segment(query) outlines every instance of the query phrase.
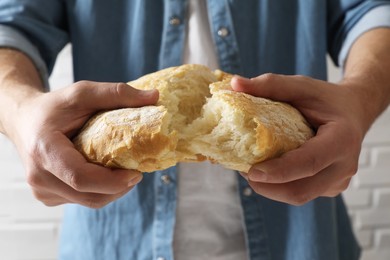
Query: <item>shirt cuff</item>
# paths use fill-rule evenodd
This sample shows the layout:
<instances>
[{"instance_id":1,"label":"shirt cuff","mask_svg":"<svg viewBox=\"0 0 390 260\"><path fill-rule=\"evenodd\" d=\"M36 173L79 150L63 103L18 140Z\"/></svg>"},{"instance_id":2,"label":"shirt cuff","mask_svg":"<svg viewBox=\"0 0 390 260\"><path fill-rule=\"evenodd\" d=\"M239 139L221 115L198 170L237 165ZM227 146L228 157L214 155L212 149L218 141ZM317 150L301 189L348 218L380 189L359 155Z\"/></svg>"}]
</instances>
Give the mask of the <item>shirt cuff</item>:
<instances>
[{"instance_id":1,"label":"shirt cuff","mask_svg":"<svg viewBox=\"0 0 390 260\"><path fill-rule=\"evenodd\" d=\"M338 57L338 61L341 67L344 68L345 62L351 48L354 42L364 33L372 29L382 27L390 27L390 6L386 5L386 6L382 5L374 8L369 11L358 21L350 31L345 39Z\"/></svg>"},{"instance_id":2,"label":"shirt cuff","mask_svg":"<svg viewBox=\"0 0 390 260\"><path fill-rule=\"evenodd\" d=\"M44 84L45 89L47 90L49 89L48 72L47 67L45 63L41 57L38 50L25 36L15 29L9 26L0 25L0 47L6 47L16 49L22 52L26 55L32 60L36 67L39 73Z\"/></svg>"}]
</instances>

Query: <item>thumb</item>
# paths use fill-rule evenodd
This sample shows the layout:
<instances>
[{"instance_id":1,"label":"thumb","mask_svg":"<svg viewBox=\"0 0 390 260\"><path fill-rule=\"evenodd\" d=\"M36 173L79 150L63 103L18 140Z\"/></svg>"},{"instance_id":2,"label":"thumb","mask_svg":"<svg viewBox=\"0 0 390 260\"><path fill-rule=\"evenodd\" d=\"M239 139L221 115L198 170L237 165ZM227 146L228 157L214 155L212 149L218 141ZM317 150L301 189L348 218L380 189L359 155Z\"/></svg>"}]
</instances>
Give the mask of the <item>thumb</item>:
<instances>
[{"instance_id":1,"label":"thumb","mask_svg":"<svg viewBox=\"0 0 390 260\"><path fill-rule=\"evenodd\" d=\"M257 97L261 97L271 99L277 101L281 101L290 103L294 103L300 99L302 99L304 93L308 94L311 93L307 91L307 84L309 83L305 77L299 76L289 76L274 74L264 74L257 77L249 79L238 76L234 76L231 81L231 85L233 90L246 93Z\"/></svg>"},{"instance_id":2,"label":"thumb","mask_svg":"<svg viewBox=\"0 0 390 260\"><path fill-rule=\"evenodd\" d=\"M74 88L70 88L71 94L73 94L76 101L82 102L83 106L88 109L99 110L107 110L128 107L137 107L155 104L158 100L159 94L157 90L142 90L136 89L124 83L105 83L86 81L82 81L74 84Z\"/></svg>"}]
</instances>

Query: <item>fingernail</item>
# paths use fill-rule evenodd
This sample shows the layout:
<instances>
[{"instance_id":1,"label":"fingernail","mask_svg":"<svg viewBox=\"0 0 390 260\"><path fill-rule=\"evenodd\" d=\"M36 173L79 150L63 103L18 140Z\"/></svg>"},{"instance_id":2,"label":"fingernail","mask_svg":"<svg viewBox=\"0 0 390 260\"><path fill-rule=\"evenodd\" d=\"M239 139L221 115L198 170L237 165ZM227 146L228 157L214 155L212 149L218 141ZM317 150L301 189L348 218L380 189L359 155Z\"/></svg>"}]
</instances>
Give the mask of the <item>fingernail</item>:
<instances>
[{"instance_id":1,"label":"fingernail","mask_svg":"<svg viewBox=\"0 0 390 260\"><path fill-rule=\"evenodd\" d=\"M257 182L263 182L267 180L267 175L264 171L263 169L258 168L254 167L249 171L248 176L249 180Z\"/></svg>"},{"instance_id":2,"label":"fingernail","mask_svg":"<svg viewBox=\"0 0 390 260\"><path fill-rule=\"evenodd\" d=\"M155 89L151 89L149 90L144 90L140 91L140 95L145 96L151 96L156 94L157 90Z\"/></svg>"},{"instance_id":3,"label":"fingernail","mask_svg":"<svg viewBox=\"0 0 390 260\"><path fill-rule=\"evenodd\" d=\"M128 184L128 186L133 186L137 184L142 180L143 176L141 173L140 175L138 175L130 180Z\"/></svg>"},{"instance_id":4,"label":"fingernail","mask_svg":"<svg viewBox=\"0 0 390 260\"><path fill-rule=\"evenodd\" d=\"M234 75L232 79L232 82L239 83L237 84L248 83L246 82L251 81L247 78L243 77L239 75Z\"/></svg>"}]
</instances>

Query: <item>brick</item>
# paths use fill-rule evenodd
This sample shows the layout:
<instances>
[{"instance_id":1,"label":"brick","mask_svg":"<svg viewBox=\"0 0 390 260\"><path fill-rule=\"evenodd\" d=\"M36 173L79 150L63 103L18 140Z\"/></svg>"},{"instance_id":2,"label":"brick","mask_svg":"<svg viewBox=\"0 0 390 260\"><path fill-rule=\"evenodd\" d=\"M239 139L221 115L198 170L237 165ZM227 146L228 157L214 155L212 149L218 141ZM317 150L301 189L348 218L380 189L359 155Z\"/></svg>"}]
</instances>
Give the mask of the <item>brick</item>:
<instances>
[{"instance_id":1,"label":"brick","mask_svg":"<svg viewBox=\"0 0 390 260\"><path fill-rule=\"evenodd\" d=\"M380 229L382 230L378 230L376 236L377 234L378 248L383 249L390 249L390 229Z\"/></svg>"},{"instance_id":2,"label":"brick","mask_svg":"<svg viewBox=\"0 0 390 260\"><path fill-rule=\"evenodd\" d=\"M0 186L0 206L1 204L0 211L0 223L4 223L4 219L6 218L10 218L11 216L12 198L12 190L7 186Z\"/></svg>"},{"instance_id":3,"label":"brick","mask_svg":"<svg viewBox=\"0 0 390 260\"><path fill-rule=\"evenodd\" d=\"M390 249L380 250L374 249L370 249L372 250L366 250L362 252L361 260L389 260L390 258Z\"/></svg>"},{"instance_id":4,"label":"brick","mask_svg":"<svg viewBox=\"0 0 390 260\"><path fill-rule=\"evenodd\" d=\"M373 231L371 230L357 230L356 232L355 230L356 239L357 237L360 246L365 250L370 249L373 245Z\"/></svg>"},{"instance_id":5,"label":"brick","mask_svg":"<svg viewBox=\"0 0 390 260\"><path fill-rule=\"evenodd\" d=\"M390 129L390 106L376 121L368 132L364 140L364 144L367 145L381 145L385 143L390 143L390 133L389 135Z\"/></svg>"},{"instance_id":6,"label":"brick","mask_svg":"<svg viewBox=\"0 0 390 260\"><path fill-rule=\"evenodd\" d=\"M63 206L52 207L48 207L39 201L34 197L30 188L27 184L12 184L5 187L0 187L0 205L3 205L0 208L0 217L7 218L11 219L14 222L45 222L49 221L58 223L62 219L63 211Z\"/></svg>"},{"instance_id":7,"label":"brick","mask_svg":"<svg viewBox=\"0 0 390 260\"><path fill-rule=\"evenodd\" d=\"M358 229L377 228L390 228L390 211L388 207L384 208L376 208L364 210L360 210L356 216L356 224Z\"/></svg>"},{"instance_id":8,"label":"brick","mask_svg":"<svg viewBox=\"0 0 390 260\"><path fill-rule=\"evenodd\" d=\"M17 182L25 182L25 171L23 166L19 161L15 160L10 160L7 162L1 162L0 177L0 182L1 184Z\"/></svg>"},{"instance_id":9,"label":"brick","mask_svg":"<svg viewBox=\"0 0 390 260\"><path fill-rule=\"evenodd\" d=\"M46 222L44 221L59 222L62 218L63 210L62 206L52 207L48 207L39 201L34 197L30 188L27 184L16 184L12 186L12 200L10 213L13 220L17 222Z\"/></svg>"},{"instance_id":10,"label":"brick","mask_svg":"<svg viewBox=\"0 0 390 260\"><path fill-rule=\"evenodd\" d=\"M16 159L17 161L18 157L18 154L15 147L14 146L4 135L0 134L0 162L6 162L10 160L14 161Z\"/></svg>"},{"instance_id":11,"label":"brick","mask_svg":"<svg viewBox=\"0 0 390 260\"><path fill-rule=\"evenodd\" d=\"M15 259L41 260L56 259L57 253L58 226L51 224L14 224L12 225L0 226L0 259Z\"/></svg>"},{"instance_id":12,"label":"brick","mask_svg":"<svg viewBox=\"0 0 390 260\"><path fill-rule=\"evenodd\" d=\"M361 152L359 158L359 168L368 167L370 163L370 149L366 147L362 147Z\"/></svg>"},{"instance_id":13,"label":"brick","mask_svg":"<svg viewBox=\"0 0 390 260\"><path fill-rule=\"evenodd\" d=\"M358 187L390 187L390 147L378 147L372 149L371 154L371 158L372 164L370 168L366 168L360 169L355 177L356 177Z\"/></svg>"},{"instance_id":14,"label":"brick","mask_svg":"<svg viewBox=\"0 0 390 260\"><path fill-rule=\"evenodd\" d=\"M369 189L355 189L351 187L349 188L343 192L343 196L349 208L352 209L368 207L371 203L371 190Z\"/></svg>"},{"instance_id":15,"label":"brick","mask_svg":"<svg viewBox=\"0 0 390 260\"><path fill-rule=\"evenodd\" d=\"M389 208L390 211L390 188L386 188L388 189L376 189L376 190L373 197L374 197L374 205L378 208Z\"/></svg>"}]
</instances>

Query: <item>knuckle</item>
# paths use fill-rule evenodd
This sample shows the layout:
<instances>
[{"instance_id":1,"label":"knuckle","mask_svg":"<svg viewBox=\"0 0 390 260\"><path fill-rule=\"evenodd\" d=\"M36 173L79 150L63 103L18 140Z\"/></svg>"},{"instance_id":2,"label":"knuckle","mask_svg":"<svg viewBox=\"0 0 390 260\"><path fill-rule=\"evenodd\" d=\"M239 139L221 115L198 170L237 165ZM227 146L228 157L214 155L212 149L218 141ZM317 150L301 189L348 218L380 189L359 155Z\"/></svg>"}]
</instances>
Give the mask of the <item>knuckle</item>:
<instances>
[{"instance_id":1,"label":"knuckle","mask_svg":"<svg viewBox=\"0 0 390 260\"><path fill-rule=\"evenodd\" d=\"M44 205L47 200L46 196L45 196L40 192L36 189L34 188L33 187L32 192L34 197L38 200L44 203Z\"/></svg>"},{"instance_id":2,"label":"knuckle","mask_svg":"<svg viewBox=\"0 0 390 260\"><path fill-rule=\"evenodd\" d=\"M343 181L340 185L340 187L338 191L337 190L333 197L338 195L342 192L348 189L351 179L351 178L346 179L348 180Z\"/></svg>"},{"instance_id":3,"label":"knuckle","mask_svg":"<svg viewBox=\"0 0 390 260\"><path fill-rule=\"evenodd\" d=\"M126 96L129 90L130 88L131 90L130 86L125 83L121 82L120 82L115 85L115 89L116 95L119 96L117 97Z\"/></svg>"},{"instance_id":4,"label":"knuckle","mask_svg":"<svg viewBox=\"0 0 390 260\"><path fill-rule=\"evenodd\" d=\"M64 204L60 202L55 202L49 201L51 202L43 202L45 206L50 207L54 207Z\"/></svg>"},{"instance_id":5,"label":"knuckle","mask_svg":"<svg viewBox=\"0 0 390 260\"><path fill-rule=\"evenodd\" d=\"M78 81L73 84L74 88L74 90L82 90L86 88L89 88L90 84L91 86L90 81L85 80L81 80L79 81Z\"/></svg>"},{"instance_id":6,"label":"knuckle","mask_svg":"<svg viewBox=\"0 0 390 260\"><path fill-rule=\"evenodd\" d=\"M84 191L84 180L81 175L77 173L77 172L69 169L65 175L67 180L68 185L74 189L75 191L82 192Z\"/></svg>"},{"instance_id":7,"label":"knuckle","mask_svg":"<svg viewBox=\"0 0 390 260\"><path fill-rule=\"evenodd\" d=\"M95 209L99 209L102 208L107 205L110 201L106 196L102 196L91 195L87 196L82 200L81 204L89 208Z\"/></svg>"},{"instance_id":8,"label":"knuckle","mask_svg":"<svg viewBox=\"0 0 390 260\"><path fill-rule=\"evenodd\" d=\"M307 203L313 199L315 199L307 192L300 191L296 191L294 192L288 196L288 203L293 205L296 206L301 206Z\"/></svg>"},{"instance_id":9,"label":"knuckle","mask_svg":"<svg viewBox=\"0 0 390 260\"><path fill-rule=\"evenodd\" d=\"M45 192L42 192L36 189L33 189L33 195L38 201L42 202L45 206L50 207L52 207L57 206L61 204L60 202L56 200L51 196Z\"/></svg>"},{"instance_id":10,"label":"knuckle","mask_svg":"<svg viewBox=\"0 0 390 260\"><path fill-rule=\"evenodd\" d=\"M272 73L266 73L260 76L266 85L267 84L272 85L276 81L278 76L276 74Z\"/></svg>"},{"instance_id":11,"label":"knuckle","mask_svg":"<svg viewBox=\"0 0 390 260\"><path fill-rule=\"evenodd\" d=\"M38 172L33 170L27 170L26 175L26 180L29 186L33 187L34 188L41 187L43 186L43 182L41 178L40 177Z\"/></svg>"},{"instance_id":12,"label":"knuckle","mask_svg":"<svg viewBox=\"0 0 390 260\"><path fill-rule=\"evenodd\" d=\"M89 81L82 80L75 83L72 86L64 97L66 101L69 106L77 106L78 103L79 105L79 100L83 100L89 96L92 90L93 86Z\"/></svg>"},{"instance_id":13,"label":"knuckle","mask_svg":"<svg viewBox=\"0 0 390 260\"><path fill-rule=\"evenodd\" d=\"M49 207L53 207L58 206L62 204L61 202L50 199L46 198L48 197L43 197L42 199L38 199L46 206Z\"/></svg>"},{"instance_id":14,"label":"knuckle","mask_svg":"<svg viewBox=\"0 0 390 260\"><path fill-rule=\"evenodd\" d=\"M324 195L326 197L335 197L339 195L342 191L343 190L334 190L336 191L331 191Z\"/></svg>"},{"instance_id":15,"label":"knuckle","mask_svg":"<svg viewBox=\"0 0 390 260\"><path fill-rule=\"evenodd\" d=\"M293 75L292 77L297 80L302 81L304 81L310 79L306 76L300 74L298 75Z\"/></svg>"},{"instance_id":16,"label":"knuckle","mask_svg":"<svg viewBox=\"0 0 390 260\"><path fill-rule=\"evenodd\" d=\"M356 175L356 174L358 171L359 165L358 167L358 162L356 162L352 164L348 172L348 176L352 177L352 176Z\"/></svg>"}]
</instances>

